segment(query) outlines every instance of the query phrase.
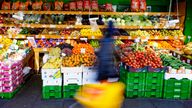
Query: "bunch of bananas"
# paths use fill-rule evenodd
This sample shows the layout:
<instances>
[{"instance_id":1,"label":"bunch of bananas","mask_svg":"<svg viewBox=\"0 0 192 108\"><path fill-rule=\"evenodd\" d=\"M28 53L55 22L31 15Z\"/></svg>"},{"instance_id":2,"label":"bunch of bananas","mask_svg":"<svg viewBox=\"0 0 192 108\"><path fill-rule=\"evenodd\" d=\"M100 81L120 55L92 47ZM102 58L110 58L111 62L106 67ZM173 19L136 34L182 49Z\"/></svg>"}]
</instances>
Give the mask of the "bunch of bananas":
<instances>
[{"instance_id":1,"label":"bunch of bananas","mask_svg":"<svg viewBox=\"0 0 192 108\"><path fill-rule=\"evenodd\" d=\"M90 43L93 48L99 48L100 44L99 46L99 41L97 40L91 40Z\"/></svg>"},{"instance_id":2,"label":"bunch of bananas","mask_svg":"<svg viewBox=\"0 0 192 108\"><path fill-rule=\"evenodd\" d=\"M0 44L2 44L4 49L8 49L9 47L13 42L11 39L7 38L0 38Z\"/></svg>"},{"instance_id":3,"label":"bunch of bananas","mask_svg":"<svg viewBox=\"0 0 192 108\"><path fill-rule=\"evenodd\" d=\"M60 67L62 63L62 59L53 57L54 58L50 58L47 63L46 62L42 68L47 69L56 69L60 68Z\"/></svg>"},{"instance_id":4,"label":"bunch of bananas","mask_svg":"<svg viewBox=\"0 0 192 108\"><path fill-rule=\"evenodd\" d=\"M102 36L102 33L100 29L95 30L97 31L92 31L92 29L82 29L80 30L81 36Z\"/></svg>"},{"instance_id":5,"label":"bunch of bananas","mask_svg":"<svg viewBox=\"0 0 192 108\"><path fill-rule=\"evenodd\" d=\"M119 40L115 40L114 44L115 42L115 45L119 45L124 44L121 40L117 39Z\"/></svg>"}]
</instances>

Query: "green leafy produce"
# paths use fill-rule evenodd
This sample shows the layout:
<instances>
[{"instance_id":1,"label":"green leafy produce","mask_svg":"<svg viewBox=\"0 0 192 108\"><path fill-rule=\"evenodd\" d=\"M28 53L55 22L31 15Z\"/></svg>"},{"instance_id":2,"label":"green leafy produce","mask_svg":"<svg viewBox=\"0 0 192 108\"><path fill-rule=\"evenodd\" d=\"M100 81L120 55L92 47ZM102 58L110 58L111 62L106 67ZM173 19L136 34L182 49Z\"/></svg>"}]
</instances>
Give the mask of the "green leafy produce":
<instances>
[{"instance_id":1,"label":"green leafy produce","mask_svg":"<svg viewBox=\"0 0 192 108\"><path fill-rule=\"evenodd\" d=\"M163 54L160 56L163 62L163 66L170 66L175 69L179 69L181 67L185 67L187 69L192 69L192 66L189 64L183 62L179 59L175 57L169 55Z\"/></svg>"}]
</instances>

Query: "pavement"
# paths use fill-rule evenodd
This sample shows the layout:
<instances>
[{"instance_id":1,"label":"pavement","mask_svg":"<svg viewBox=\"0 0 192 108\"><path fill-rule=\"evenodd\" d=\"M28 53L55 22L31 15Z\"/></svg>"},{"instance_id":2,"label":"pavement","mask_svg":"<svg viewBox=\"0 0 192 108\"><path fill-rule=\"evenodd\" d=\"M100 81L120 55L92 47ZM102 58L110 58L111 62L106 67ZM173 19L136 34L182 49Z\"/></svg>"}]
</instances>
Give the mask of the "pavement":
<instances>
[{"instance_id":1,"label":"pavement","mask_svg":"<svg viewBox=\"0 0 192 108\"><path fill-rule=\"evenodd\" d=\"M33 75L26 83L24 87L19 91L13 99L9 100L0 99L0 108L84 108L79 104L73 99L65 99L43 100L41 96L41 89L42 83L40 75ZM174 100L156 99L125 99L124 104L123 102L122 108L192 108L192 100L183 101L179 100Z\"/></svg>"}]
</instances>

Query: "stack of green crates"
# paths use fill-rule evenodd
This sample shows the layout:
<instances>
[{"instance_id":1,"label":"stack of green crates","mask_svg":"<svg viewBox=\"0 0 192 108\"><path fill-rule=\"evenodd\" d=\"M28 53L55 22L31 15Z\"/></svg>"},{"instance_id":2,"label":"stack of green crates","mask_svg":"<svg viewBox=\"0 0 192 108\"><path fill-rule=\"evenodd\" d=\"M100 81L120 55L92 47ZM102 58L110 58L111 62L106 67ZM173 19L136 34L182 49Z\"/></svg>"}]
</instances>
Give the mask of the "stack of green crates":
<instances>
[{"instance_id":1,"label":"stack of green crates","mask_svg":"<svg viewBox=\"0 0 192 108\"><path fill-rule=\"evenodd\" d=\"M129 72L127 68L122 66L120 68L120 81L124 83L126 87L125 91L125 95L127 98L131 98L142 97L144 96L144 92L145 80L145 73L143 72Z\"/></svg>"},{"instance_id":2,"label":"stack of green crates","mask_svg":"<svg viewBox=\"0 0 192 108\"><path fill-rule=\"evenodd\" d=\"M188 79L183 79L179 80L172 78L171 79L165 80L164 91L164 98L167 99L190 99L191 95L191 81Z\"/></svg>"},{"instance_id":3,"label":"stack of green crates","mask_svg":"<svg viewBox=\"0 0 192 108\"><path fill-rule=\"evenodd\" d=\"M78 90L79 90L81 86L76 84L70 84L68 85L64 85L63 88L63 98L73 98Z\"/></svg>"},{"instance_id":4,"label":"stack of green crates","mask_svg":"<svg viewBox=\"0 0 192 108\"><path fill-rule=\"evenodd\" d=\"M58 99L62 98L62 94L61 90L62 92L62 87L60 86L43 86L42 90L43 98L44 99Z\"/></svg>"},{"instance_id":5,"label":"stack of green crates","mask_svg":"<svg viewBox=\"0 0 192 108\"><path fill-rule=\"evenodd\" d=\"M126 75L125 82L126 88L125 93L126 97L131 98L142 97L144 96L145 80L145 73L141 72L127 72Z\"/></svg>"},{"instance_id":6,"label":"stack of green crates","mask_svg":"<svg viewBox=\"0 0 192 108\"><path fill-rule=\"evenodd\" d=\"M150 98L162 98L163 92L163 86L164 76L164 72L148 72L147 74L146 72L146 76L145 89L145 97Z\"/></svg>"}]
</instances>

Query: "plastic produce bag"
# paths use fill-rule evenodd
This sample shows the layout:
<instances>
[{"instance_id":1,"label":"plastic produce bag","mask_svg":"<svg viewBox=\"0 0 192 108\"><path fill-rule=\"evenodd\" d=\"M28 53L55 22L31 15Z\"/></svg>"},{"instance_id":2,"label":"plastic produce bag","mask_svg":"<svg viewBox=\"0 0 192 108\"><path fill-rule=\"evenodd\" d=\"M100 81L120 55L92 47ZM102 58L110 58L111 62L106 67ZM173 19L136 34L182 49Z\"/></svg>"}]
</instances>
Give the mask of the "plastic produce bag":
<instances>
[{"instance_id":1,"label":"plastic produce bag","mask_svg":"<svg viewBox=\"0 0 192 108\"><path fill-rule=\"evenodd\" d=\"M43 3L43 10L46 11L50 11L51 9L51 3L50 2L47 2Z\"/></svg>"},{"instance_id":2,"label":"plastic produce bag","mask_svg":"<svg viewBox=\"0 0 192 108\"><path fill-rule=\"evenodd\" d=\"M61 1L62 2L56 1L55 1L54 5L54 9L58 11L64 10L63 9L63 4L65 4Z\"/></svg>"},{"instance_id":3,"label":"plastic produce bag","mask_svg":"<svg viewBox=\"0 0 192 108\"><path fill-rule=\"evenodd\" d=\"M41 1L37 1L32 4L32 9L35 10L41 10L42 8L42 6L43 2Z\"/></svg>"},{"instance_id":4,"label":"plastic produce bag","mask_svg":"<svg viewBox=\"0 0 192 108\"><path fill-rule=\"evenodd\" d=\"M1 9L4 10L10 10L10 2L5 0L4 0L2 4L2 5Z\"/></svg>"},{"instance_id":5,"label":"plastic produce bag","mask_svg":"<svg viewBox=\"0 0 192 108\"><path fill-rule=\"evenodd\" d=\"M19 10L23 10L27 11L28 9L29 4L30 6L30 2L28 1L26 2L20 2L19 9Z\"/></svg>"},{"instance_id":6,"label":"plastic produce bag","mask_svg":"<svg viewBox=\"0 0 192 108\"><path fill-rule=\"evenodd\" d=\"M13 2L12 6L12 10L18 10L19 8L20 2L18 1L14 2Z\"/></svg>"},{"instance_id":7,"label":"plastic produce bag","mask_svg":"<svg viewBox=\"0 0 192 108\"><path fill-rule=\"evenodd\" d=\"M84 1L80 0L76 2L77 8L78 11L82 11L83 9L83 2Z\"/></svg>"},{"instance_id":8,"label":"plastic produce bag","mask_svg":"<svg viewBox=\"0 0 192 108\"><path fill-rule=\"evenodd\" d=\"M147 7L146 4L146 0L140 0L140 11L142 12L146 11Z\"/></svg>"},{"instance_id":9,"label":"plastic produce bag","mask_svg":"<svg viewBox=\"0 0 192 108\"><path fill-rule=\"evenodd\" d=\"M140 7L140 3L139 0L131 0L131 11L134 12L138 12Z\"/></svg>"}]
</instances>

